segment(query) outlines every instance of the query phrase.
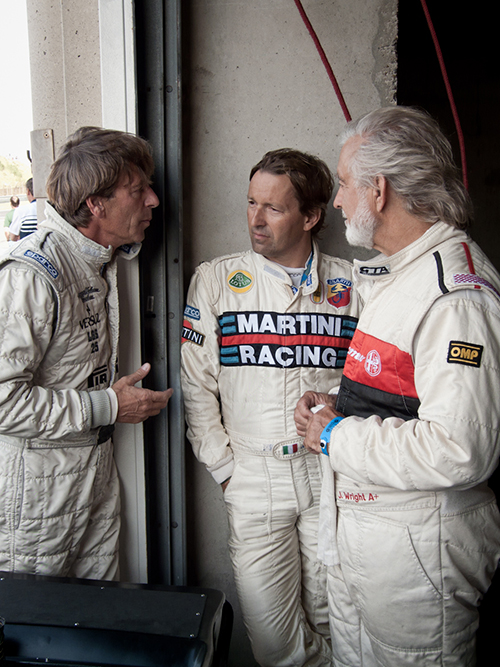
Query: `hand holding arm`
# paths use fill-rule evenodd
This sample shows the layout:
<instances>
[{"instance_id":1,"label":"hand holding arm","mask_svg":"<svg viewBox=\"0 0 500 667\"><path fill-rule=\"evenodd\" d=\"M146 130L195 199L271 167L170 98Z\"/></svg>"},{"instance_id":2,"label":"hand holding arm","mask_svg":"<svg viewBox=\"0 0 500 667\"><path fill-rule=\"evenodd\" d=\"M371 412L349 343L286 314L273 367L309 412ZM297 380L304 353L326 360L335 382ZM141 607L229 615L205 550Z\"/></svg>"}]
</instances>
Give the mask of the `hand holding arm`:
<instances>
[{"instance_id":1,"label":"hand holding arm","mask_svg":"<svg viewBox=\"0 0 500 667\"><path fill-rule=\"evenodd\" d=\"M116 394L118 399L118 411L117 422L126 423L139 423L145 421L148 417L156 415L166 406L173 392L171 388L164 391L155 391L143 388L134 387L136 383L141 381L149 373L151 366L147 363L133 373L127 376L120 378L112 387Z\"/></svg>"},{"instance_id":2,"label":"hand holding arm","mask_svg":"<svg viewBox=\"0 0 500 667\"><path fill-rule=\"evenodd\" d=\"M304 437L306 434L307 425L313 414L310 409L317 405L324 405L334 409L336 402L336 395L311 391L307 391L299 400L295 409L294 418L298 435Z\"/></svg>"},{"instance_id":3,"label":"hand holding arm","mask_svg":"<svg viewBox=\"0 0 500 667\"><path fill-rule=\"evenodd\" d=\"M327 425L334 419L337 417L343 417L343 415L331 407L325 406L316 413L312 415L307 424L304 443L306 448L313 453L320 454L321 452L321 448L320 441L322 432Z\"/></svg>"}]
</instances>

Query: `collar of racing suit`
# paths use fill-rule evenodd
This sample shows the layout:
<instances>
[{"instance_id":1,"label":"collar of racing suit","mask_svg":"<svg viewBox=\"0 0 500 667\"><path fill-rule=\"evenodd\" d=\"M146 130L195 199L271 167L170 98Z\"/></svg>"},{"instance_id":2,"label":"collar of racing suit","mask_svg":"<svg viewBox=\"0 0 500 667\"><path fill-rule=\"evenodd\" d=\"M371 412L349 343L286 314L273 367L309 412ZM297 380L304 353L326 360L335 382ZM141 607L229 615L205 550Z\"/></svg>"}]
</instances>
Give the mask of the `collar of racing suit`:
<instances>
[{"instance_id":1,"label":"collar of racing suit","mask_svg":"<svg viewBox=\"0 0 500 667\"><path fill-rule=\"evenodd\" d=\"M83 235L78 229L74 227L64 220L48 202L45 206L45 219L37 225L40 228L51 229L63 233L65 237L74 251L87 257L90 262L94 263L98 266L109 263L113 256L113 248L110 246L106 248ZM137 244L125 245L118 248L115 254L129 260L133 259L139 252L142 244L138 243Z\"/></svg>"},{"instance_id":2,"label":"collar of racing suit","mask_svg":"<svg viewBox=\"0 0 500 667\"><path fill-rule=\"evenodd\" d=\"M318 287L319 280L318 273L319 265L321 257L316 240L312 239L312 255L308 259L301 282L302 293L306 295L314 293ZM284 268L278 264L269 260L262 255L255 253L256 262L261 266L263 271L289 285L293 288L291 278ZM294 292L297 292L295 287Z\"/></svg>"},{"instance_id":3,"label":"collar of racing suit","mask_svg":"<svg viewBox=\"0 0 500 667\"><path fill-rule=\"evenodd\" d=\"M446 223L438 222L432 225L420 238L391 256L380 254L369 260L353 260L354 269L353 274L353 284L365 301L371 288L375 284L385 280L389 281L398 274L405 270L407 266L423 255L427 254L448 240L460 240L466 243L470 243L470 237L464 232L457 229Z\"/></svg>"}]
</instances>

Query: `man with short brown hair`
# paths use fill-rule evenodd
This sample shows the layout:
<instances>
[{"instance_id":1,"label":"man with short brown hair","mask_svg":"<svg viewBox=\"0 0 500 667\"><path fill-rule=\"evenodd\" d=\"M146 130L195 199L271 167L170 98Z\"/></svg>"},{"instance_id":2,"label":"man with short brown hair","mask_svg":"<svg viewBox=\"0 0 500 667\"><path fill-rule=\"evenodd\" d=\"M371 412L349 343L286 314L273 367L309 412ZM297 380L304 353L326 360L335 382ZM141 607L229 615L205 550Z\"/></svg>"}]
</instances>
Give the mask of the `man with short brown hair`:
<instances>
[{"instance_id":1,"label":"man with short brown hair","mask_svg":"<svg viewBox=\"0 0 500 667\"><path fill-rule=\"evenodd\" d=\"M129 376L117 378L118 318L117 257L131 258L137 254L158 200L149 183L154 169L148 142L126 133L98 128L83 128L70 137L52 167L46 188L50 199L38 231L15 244L0 262L0 300L4 320L0 340L0 570L95 579L115 579L118 575L118 540L120 525L120 493L111 437L116 422L140 423L165 407L173 390L153 391L133 386L149 373L148 363Z\"/></svg>"},{"instance_id":2,"label":"man with short brown hair","mask_svg":"<svg viewBox=\"0 0 500 667\"><path fill-rule=\"evenodd\" d=\"M195 453L223 489L230 527L229 548L244 619L256 660L262 666L331 665L327 611L325 571L316 556L321 471L317 457L308 454L296 434L293 419L294 405L305 388L328 390L332 374L339 379L357 319L357 300L351 289L351 264L320 253L312 234L322 222L333 190L333 179L326 165L318 158L289 148L269 152L251 171L247 211L248 229L253 250L223 257L199 265L188 292L183 333L182 374L189 437Z\"/></svg>"}]
</instances>

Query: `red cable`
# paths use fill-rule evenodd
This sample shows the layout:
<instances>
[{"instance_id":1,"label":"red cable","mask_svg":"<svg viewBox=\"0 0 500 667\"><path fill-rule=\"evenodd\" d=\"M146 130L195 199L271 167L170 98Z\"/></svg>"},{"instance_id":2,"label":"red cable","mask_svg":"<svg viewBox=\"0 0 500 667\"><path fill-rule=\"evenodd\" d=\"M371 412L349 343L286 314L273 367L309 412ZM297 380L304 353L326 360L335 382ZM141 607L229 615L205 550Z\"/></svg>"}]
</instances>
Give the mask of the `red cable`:
<instances>
[{"instance_id":1,"label":"red cable","mask_svg":"<svg viewBox=\"0 0 500 667\"><path fill-rule=\"evenodd\" d=\"M430 15L427 5L425 0L421 0L421 4L425 15L434 44L444 82L456 127L460 148L463 179L464 186L468 191L468 181L465 150L464 139L459 118L448 77L443 57L434 27Z\"/></svg>"},{"instance_id":2,"label":"red cable","mask_svg":"<svg viewBox=\"0 0 500 667\"><path fill-rule=\"evenodd\" d=\"M295 0L295 3L300 14L313 40L322 61L337 95L338 100L342 109L347 122L351 121L351 116L349 112L338 83L319 40L307 16L300 0Z\"/></svg>"},{"instance_id":3,"label":"red cable","mask_svg":"<svg viewBox=\"0 0 500 667\"><path fill-rule=\"evenodd\" d=\"M454 120L458 136L461 158L463 181L465 187L468 191L468 180L465 147L463 134L458 114L441 50L428 8L425 0L421 0L421 4L424 12L435 48L446 89ZM297 8L311 36L337 95L338 100L343 111L346 121L350 121L351 117L339 86L335 76L321 44L312 25L307 16L302 4L301 0L294 0Z\"/></svg>"}]
</instances>

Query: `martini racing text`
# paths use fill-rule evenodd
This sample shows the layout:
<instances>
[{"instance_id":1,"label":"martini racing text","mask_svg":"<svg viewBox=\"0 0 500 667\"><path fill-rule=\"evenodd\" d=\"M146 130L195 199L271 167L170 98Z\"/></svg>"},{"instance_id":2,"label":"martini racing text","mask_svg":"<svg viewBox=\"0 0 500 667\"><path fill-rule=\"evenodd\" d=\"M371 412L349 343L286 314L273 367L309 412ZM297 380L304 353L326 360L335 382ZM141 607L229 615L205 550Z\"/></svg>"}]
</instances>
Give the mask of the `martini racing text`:
<instances>
[{"instance_id":1,"label":"martini racing text","mask_svg":"<svg viewBox=\"0 0 500 667\"><path fill-rule=\"evenodd\" d=\"M225 366L242 366L246 365L296 367L343 368L348 348L357 324L357 318L330 314L306 313L283 313L255 311L257 312L225 312L219 318L221 333L220 354L221 364Z\"/></svg>"}]
</instances>

